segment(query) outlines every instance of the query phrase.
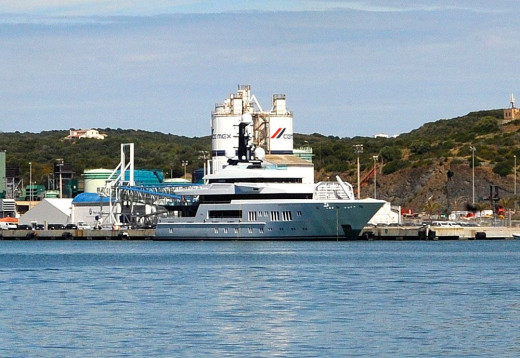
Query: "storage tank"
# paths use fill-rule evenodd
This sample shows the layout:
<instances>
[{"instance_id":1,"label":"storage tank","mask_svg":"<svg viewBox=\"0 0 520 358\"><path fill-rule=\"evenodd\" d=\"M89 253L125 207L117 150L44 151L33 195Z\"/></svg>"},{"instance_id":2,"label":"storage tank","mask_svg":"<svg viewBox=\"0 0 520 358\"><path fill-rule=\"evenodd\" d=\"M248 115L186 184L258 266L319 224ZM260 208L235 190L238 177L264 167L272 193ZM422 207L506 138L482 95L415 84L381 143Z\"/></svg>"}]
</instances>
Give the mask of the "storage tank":
<instances>
[{"instance_id":1,"label":"storage tank","mask_svg":"<svg viewBox=\"0 0 520 358\"><path fill-rule=\"evenodd\" d=\"M105 169L92 169L90 170L85 170L83 175L84 177L84 192L89 193L97 193L98 188L105 186L106 181L110 176L113 170Z\"/></svg>"},{"instance_id":2,"label":"storage tank","mask_svg":"<svg viewBox=\"0 0 520 358\"><path fill-rule=\"evenodd\" d=\"M215 111L212 112L211 126L212 144L212 158L213 172L217 171L227 164L228 158L236 155L238 140L238 126L242 119L243 114L254 111L250 104L251 100L249 85L243 85L238 88L237 94L230 94L228 98L222 103L215 106ZM249 135L252 136L252 126L248 130Z\"/></svg>"},{"instance_id":3,"label":"storage tank","mask_svg":"<svg viewBox=\"0 0 520 358\"><path fill-rule=\"evenodd\" d=\"M272 108L269 115L270 121L270 134L269 143L270 141L269 150L270 154L293 154L293 114L287 110L286 103L286 98L284 94L275 94L272 98Z\"/></svg>"},{"instance_id":4,"label":"storage tank","mask_svg":"<svg viewBox=\"0 0 520 358\"><path fill-rule=\"evenodd\" d=\"M270 112L263 111L255 96L251 94L250 85L239 85L237 93L229 95L223 103L216 105L211 117L212 143L212 168L210 172L216 172L227 164L227 160L237 154L238 140L238 127L240 123L247 121L246 134L255 145L263 148L267 154L293 154L293 114L287 110L285 94L276 94L272 96L272 108Z\"/></svg>"}]
</instances>

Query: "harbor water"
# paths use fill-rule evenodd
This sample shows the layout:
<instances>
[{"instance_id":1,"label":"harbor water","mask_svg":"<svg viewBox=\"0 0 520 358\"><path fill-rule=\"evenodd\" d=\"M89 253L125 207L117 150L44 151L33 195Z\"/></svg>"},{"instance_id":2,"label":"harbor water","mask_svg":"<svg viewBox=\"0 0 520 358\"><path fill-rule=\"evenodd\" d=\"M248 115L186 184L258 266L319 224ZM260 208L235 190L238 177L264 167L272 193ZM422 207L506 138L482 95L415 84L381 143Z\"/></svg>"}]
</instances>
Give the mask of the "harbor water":
<instances>
[{"instance_id":1,"label":"harbor water","mask_svg":"<svg viewBox=\"0 0 520 358\"><path fill-rule=\"evenodd\" d=\"M520 356L520 240L483 241L327 242L189 242L115 241L1 241L0 249L0 357L345 357L350 356L393 357L516 357Z\"/></svg>"}]
</instances>

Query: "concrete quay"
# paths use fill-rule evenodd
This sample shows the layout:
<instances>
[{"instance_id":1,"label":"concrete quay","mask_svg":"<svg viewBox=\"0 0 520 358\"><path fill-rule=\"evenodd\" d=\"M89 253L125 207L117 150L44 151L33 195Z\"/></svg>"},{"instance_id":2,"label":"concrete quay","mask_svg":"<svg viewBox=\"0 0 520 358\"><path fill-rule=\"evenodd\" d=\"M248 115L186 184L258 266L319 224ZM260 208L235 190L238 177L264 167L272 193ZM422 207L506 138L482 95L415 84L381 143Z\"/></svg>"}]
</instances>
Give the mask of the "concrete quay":
<instances>
[{"instance_id":1,"label":"concrete quay","mask_svg":"<svg viewBox=\"0 0 520 358\"><path fill-rule=\"evenodd\" d=\"M460 227L423 226L385 226L365 227L361 234L360 238L366 240L472 240L495 239L513 239L513 233L520 233L520 228L516 227L486 227L482 226Z\"/></svg>"},{"instance_id":2,"label":"concrete quay","mask_svg":"<svg viewBox=\"0 0 520 358\"><path fill-rule=\"evenodd\" d=\"M128 230L0 230L0 240L153 240L155 233L155 229L130 229Z\"/></svg>"},{"instance_id":3,"label":"concrete quay","mask_svg":"<svg viewBox=\"0 0 520 358\"><path fill-rule=\"evenodd\" d=\"M376 226L374 227L366 227L359 236L359 240L472 240L495 239L513 239L513 233L520 233L520 228L516 227L511 228L505 227L456 227L402 226ZM155 229L131 229L127 230L0 230L0 240L154 240L155 234Z\"/></svg>"}]
</instances>

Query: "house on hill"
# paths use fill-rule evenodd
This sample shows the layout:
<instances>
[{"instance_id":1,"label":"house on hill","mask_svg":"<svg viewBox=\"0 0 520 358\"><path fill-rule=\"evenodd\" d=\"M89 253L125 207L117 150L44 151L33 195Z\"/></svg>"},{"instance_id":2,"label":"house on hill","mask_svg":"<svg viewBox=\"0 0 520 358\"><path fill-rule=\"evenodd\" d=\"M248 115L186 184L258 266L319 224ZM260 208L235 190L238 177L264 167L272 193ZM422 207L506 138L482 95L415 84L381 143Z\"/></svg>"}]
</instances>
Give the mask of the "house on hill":
<instances>
[{"instance_id":1,"label":"house on hill","mask_svg":"<svg viewBox=\"0 0 520 358\"><path fill-rule=\"evenodd\" d=\"M520 119L520 109L516 108L515 105L515 101L514 96L512 93L510 99L511 107L509 108L504 109L504 121L508 122L511 121Z\"/></svg>"},{"instance_id":2,"label":"house on hill","mask_svg":"<svg viewBox=\"0 0 520 358\"><path fill-rule=\"evenodd\" d=\"M83 139L81 138L94 139L103 140L106 136L106 134L100 134L98 130L92 129L70 129L70 134L64 139Z\"/></svg>"}]
</instances>

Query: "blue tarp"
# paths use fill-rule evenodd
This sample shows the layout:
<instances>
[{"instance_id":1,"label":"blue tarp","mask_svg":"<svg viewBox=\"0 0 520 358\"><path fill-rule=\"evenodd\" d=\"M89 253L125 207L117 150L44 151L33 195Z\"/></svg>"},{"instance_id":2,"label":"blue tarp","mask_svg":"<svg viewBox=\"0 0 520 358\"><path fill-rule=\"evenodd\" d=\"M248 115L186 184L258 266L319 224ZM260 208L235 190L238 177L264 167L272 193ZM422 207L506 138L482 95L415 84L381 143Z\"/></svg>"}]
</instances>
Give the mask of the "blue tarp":
<instances>
[{"instance_id":1,"label":"blue tarp","mask_svg":"<svg viewBox=\"0 0 520 358\"><path fill-rule=\"evenodd\" d=\"M75 197L74 198L72 202L75 203L99 203L100 201L105 202L109 202L109 198L107 197L100 197L100 195L96 193L82 193L80 194L79 194Z\"/></svg>"}]
</instances>

